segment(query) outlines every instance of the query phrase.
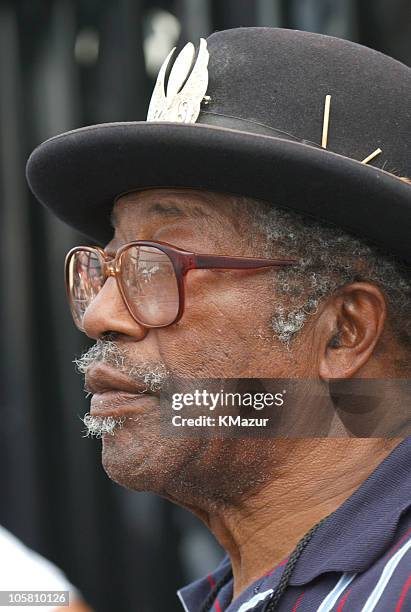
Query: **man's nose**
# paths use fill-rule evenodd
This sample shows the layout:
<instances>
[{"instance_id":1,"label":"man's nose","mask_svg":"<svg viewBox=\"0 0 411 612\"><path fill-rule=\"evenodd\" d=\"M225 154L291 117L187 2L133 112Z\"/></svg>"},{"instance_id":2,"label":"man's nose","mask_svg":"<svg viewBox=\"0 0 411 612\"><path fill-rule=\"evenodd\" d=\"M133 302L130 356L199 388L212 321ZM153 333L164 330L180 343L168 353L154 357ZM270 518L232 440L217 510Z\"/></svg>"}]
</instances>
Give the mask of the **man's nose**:
<instances>
[{"instance_id":1,"label":"man's nose","mask_svg":"<svg viewBox=\"0 0 411 612\"><path fill-rule=\"evenodd\" d=\"M136 341L142 340L148 334L148 329L142 326L134 320L129 312L119 291L115 278L109 277L97 295L88 307L83 318L83 328L85 333L91 338L97 340L109 333L125 335L132 338Z\"/></svg>"}]
</instances>

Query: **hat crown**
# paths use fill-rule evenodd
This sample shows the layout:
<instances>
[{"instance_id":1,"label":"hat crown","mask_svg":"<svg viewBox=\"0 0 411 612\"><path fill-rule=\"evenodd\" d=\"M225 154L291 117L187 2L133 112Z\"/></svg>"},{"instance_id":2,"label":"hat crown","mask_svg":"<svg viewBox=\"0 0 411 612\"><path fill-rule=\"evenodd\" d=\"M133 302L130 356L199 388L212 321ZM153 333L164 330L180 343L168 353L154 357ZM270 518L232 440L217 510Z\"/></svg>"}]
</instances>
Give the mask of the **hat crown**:
<instances>
[{"instance_id":1,"label":"hat crown","mask_svg":"<svg viewBox=\"0 0 411 612\"><path fill-rule=\"evenodd\" d=\"M212 99L200 114L198 122L260 133L321 146L325 97L330 94L332 98L329 127L328 150L360 161L377 148L382 148L382 154L371 164L405 176L411 176L409 149L411 86L411 69L386 55L352 42L314 33L276 28L240 28L214 33L207 40L210 55L208 96Z\"/></svg>"},{"instance_id":2,"label":"hat crown","mask_svg":"<svg viewBox=\"0 0 411 612\"><path fill-rule=\"evenodd\" d=\"M171 71L167 87L159 92L167 98L166 110L167 120L111 123L85 127L54 137L43 143L32 153L27 165L27 177L32 190L40 201L66 222L104 245L111 239L113 229L108 218L115 199L121 194L142 189L171 186L236 194L266 201L332 224L366 240L410 263L411 186L392 175L411 176L408 140L410 129L411 70L395 60L355 43L307 32L266 28L242 28L217 33L208 38L209 63L207 71L194 72L195 57L190 46ZM382 153L365 164L365 159L380 149ZM155 117L164 107L152 106ZM324 148L324 132L328 133L327 152ZM177 112L175 121L168 118L168 112ZM194 98L191 88L196 82Z\"/></svg>"}]
</instances>

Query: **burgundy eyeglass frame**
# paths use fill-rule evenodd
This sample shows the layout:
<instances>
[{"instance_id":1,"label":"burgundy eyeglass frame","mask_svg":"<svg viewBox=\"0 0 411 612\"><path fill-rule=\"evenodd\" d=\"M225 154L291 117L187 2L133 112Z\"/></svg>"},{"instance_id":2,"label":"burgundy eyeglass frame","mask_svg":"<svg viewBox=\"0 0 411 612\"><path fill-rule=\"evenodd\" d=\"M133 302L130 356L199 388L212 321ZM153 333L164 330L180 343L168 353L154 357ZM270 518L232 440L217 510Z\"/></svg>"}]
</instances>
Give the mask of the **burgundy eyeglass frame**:
<instances>
[{"instance_id":1,"label":"burgundy eyeglass frame","mask_svg":"<svg viewBox=\"0 0 411 612\"><path fill-rule=\"evenodd\" d=\"M129 313L138 324L145 328L166 328L178 322L183 315L185 304L185 284L184 279L189 270L202 269L217 269L248 270L275 267L293 266L299 263L297 259L273 259L249 257L202 254L194 253L174 246L164 242L144 241L132 241L119 248L113 258L100 247L84 246L79 246L70 250L65 259L65 280L67 296L72 310L74 313L74 305L70 289L69 272L69 264L74 254L79 251L97 252L102 258L104 263L103 271L104 277L103 287L106 280L111 276L115 278L120 293ZM121 270L121 260L124 253L130 248L137 246L156 248L166 254L171 262L175 272L179 297L179 307L175 319L170 323L162 325L149 325L140 321L133 313L123 282Z\"/></svg>"}]
</instances>

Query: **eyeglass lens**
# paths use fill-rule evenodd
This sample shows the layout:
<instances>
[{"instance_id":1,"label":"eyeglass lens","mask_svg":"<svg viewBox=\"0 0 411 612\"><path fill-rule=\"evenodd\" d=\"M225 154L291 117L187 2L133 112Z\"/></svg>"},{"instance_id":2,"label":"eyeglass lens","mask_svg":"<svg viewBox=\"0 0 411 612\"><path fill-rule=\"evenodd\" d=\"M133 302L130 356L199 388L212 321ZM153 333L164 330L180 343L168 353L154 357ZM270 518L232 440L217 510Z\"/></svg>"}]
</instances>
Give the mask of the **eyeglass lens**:
<instances>
[{"instance_id":1,"label":"eyeglass lens","mask_svg":"<svg viewBox=\"0 0 411 612\"><path fill-rule=\"evenodd\" d=\"M81 328L84 314L88 307L102 288L104 281L103 267L104 261L102 257L98 252L83 250L79 250L73 254L68 264L68 283L71 296L71 308L73 317L77 326Z\"/></svg>"},{"instance_id":2,"label":"eyeglass lens","mask_svg":"<svg viewBox=\"0 0 411 612\"><path fill-rule=\"evenodd\" d=\"M136 319L142 323L151 326L162 326L170 324L176 319L179 308L179 295L177 279L172 262L166 254L156 247L140 246L131 246L121 254L120 266L121 272L120 282L128 306ZM104 284L104 261L102 256L96 252L79 250L74 253L69 263L68 274L73 316L77 325L82 329L82 322L85 312Z\"/></svg>"}]
</instances>

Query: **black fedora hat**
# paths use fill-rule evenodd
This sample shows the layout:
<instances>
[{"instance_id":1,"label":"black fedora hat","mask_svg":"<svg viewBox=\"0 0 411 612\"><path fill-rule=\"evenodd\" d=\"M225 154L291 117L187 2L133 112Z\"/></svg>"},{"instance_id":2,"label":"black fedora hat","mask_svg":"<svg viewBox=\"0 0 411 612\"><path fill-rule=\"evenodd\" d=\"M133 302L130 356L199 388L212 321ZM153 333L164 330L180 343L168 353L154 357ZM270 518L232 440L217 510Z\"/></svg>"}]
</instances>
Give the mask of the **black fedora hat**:
<instances>
[{"instance_id":1,"label":"black fedora hat","mask_svg":"<svg viewBox=\"0 0 411 612\"><path fill-rule=\"evenodd\" d=\"M39 200L63 220L100 243L109 242L113 231L108 218L114 201L121 194L146 188L172 186L240 194L268 201L285 208L290 208L339 226L410 262L411 186L399 178L411 176L409 141L411 126L411 69L392 58L352 42L306 32L272 28L240 28L215 33L201 44L197 60L192 63L191 48L179 55L169 79L169 99L166 105L162 75L158 81L147 121L102 124L78 129L49 139L34 150L27 163L27 176L30 187ZM194 66L185 86L185 98L177 114L170 112L188 73L183 66L188 62Z\"/></svg>"}]
</instances>

